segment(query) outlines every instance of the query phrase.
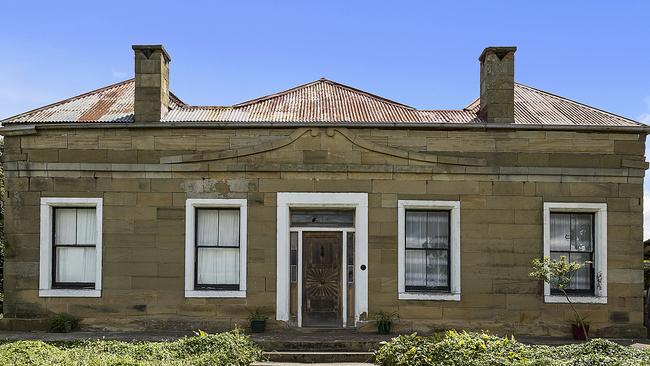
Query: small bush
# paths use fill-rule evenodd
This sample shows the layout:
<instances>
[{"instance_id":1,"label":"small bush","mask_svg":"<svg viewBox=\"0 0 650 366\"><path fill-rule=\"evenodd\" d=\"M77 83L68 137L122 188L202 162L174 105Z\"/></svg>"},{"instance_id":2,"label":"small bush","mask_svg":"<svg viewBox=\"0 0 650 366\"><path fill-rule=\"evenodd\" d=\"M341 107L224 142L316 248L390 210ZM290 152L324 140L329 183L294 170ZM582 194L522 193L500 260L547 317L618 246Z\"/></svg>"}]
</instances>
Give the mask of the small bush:
<instances>
[{"instance_id":1,"label":"small bush","mask_svg":"<svg viewBox=\"0 0 650 366\"><path fill-rule=\"evenodd\" d=\"M79 318L69 314L57 314L49 319L49 331L55 333L67 333L72 331L78 329L79 322Z\"/></svg>"},{"instance_id":2,"label":"small bush","mask_svg":"<svg viewBox=\"0 0 650 366\"><path fill-rule=\"evenodd\" d=\"M527 345L518 342L512 338L504 338L484 333L476 333L449 331L441 337L423 337L416 334L397 337L386 343L375 353L376 363L385 366L505 366L636 366L650 365L650 356L646 352L619 345L606 340L598 339L586 343L554 347Z\"/></svg>"},{"instance_id":3,"label":"small bush","mask_svg":"<svg viewBox=\"0 0 650 366\"><path fill-rule=\"evenodd\" d=\"M0 365L7 366L29 365L40 366L159 366L204 366L223 365L242 366L249 365L261 358L262 352L249 338L238 330L212 335L204 334L198 337L186 337L173 342L131 342L95 340L61 343L54 345L39 341L22 341L7 343L0 346Z\"/></svg>"}]
</instances>

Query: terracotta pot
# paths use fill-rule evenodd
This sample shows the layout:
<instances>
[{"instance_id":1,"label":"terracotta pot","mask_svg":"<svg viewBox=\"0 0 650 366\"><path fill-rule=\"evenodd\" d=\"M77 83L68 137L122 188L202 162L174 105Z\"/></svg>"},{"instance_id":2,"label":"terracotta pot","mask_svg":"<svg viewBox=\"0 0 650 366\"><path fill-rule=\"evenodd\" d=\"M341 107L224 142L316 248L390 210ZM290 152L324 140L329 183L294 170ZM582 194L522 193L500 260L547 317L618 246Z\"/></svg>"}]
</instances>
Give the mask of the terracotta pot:
<instances>
[{"instance_id":1,"label":"terracotta pot","mask_svg":"<svg viewBox=\"0 0 650 366\"><path fill-rule=\"evenodd\" d=\"M581 326L576 324L572 324L572 328L573 336L575 340L586 340L585 333L586 332L588 336L589 330L589 325L585 325L584 328L584 332L582 327Z\"/></svg>"},{"instance_id":2,"label":"terracotta pot","mask_svg":"<svg viewBox=\"0 0 650 366\"><path fill-rule=\"evenodd\" d=\"M265 331L266 320L253 320L250 322L251 332L256 333L261 333Z\"/></svg>"}]
</instances>

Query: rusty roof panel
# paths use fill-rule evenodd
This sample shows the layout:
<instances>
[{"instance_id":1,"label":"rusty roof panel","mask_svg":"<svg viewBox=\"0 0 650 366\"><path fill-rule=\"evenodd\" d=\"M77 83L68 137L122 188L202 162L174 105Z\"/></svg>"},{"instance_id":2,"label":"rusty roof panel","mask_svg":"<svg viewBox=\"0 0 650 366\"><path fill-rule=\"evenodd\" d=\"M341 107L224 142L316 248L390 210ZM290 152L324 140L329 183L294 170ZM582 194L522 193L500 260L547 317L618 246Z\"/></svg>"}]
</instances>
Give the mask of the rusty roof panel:
<instances>
[{"instance_id":1,"label":"rusty roof panel","mask_svg":"<svg viewBox=\"0 0 650 366\"><path fill-rule=\"evenodd\" d=\"M374 124L475 124L486 123L477 116L481 101L476 100L463 110L419 110L348 86L324 79L319 80L284 91L231 106L222 107L208 106L188 106L171 94L170 110L161 121L173 123L194 122L218 122L247 125L259 123L273 123L287 125L340 123L353 125ZM134 81L130 80L119 83L6 119L3 124L25 123L96 122L133 122ZM515 125L608 126L643 126L637 122L527 86L515 83Z\"/></svg>"}]
</instances>

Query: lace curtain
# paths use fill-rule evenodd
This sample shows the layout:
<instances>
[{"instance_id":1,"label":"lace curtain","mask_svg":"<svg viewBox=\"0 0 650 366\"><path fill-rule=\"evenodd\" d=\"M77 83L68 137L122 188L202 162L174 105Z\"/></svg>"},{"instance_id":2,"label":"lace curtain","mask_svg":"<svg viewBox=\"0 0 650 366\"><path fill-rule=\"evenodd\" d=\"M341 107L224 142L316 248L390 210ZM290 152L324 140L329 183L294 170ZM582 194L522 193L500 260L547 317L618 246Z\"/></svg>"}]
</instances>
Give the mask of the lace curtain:
<instances>
[{"instance_id":1,"label":"lace curtain","mask_svg":"<svg viewBox=\"0 0 650 366\"><path fill-rule=\"evenodd\" d=\"M234 285L239 284L239 210L198 209L197 216L197 284L224 285Z\"/></svg>"}]
</instances>

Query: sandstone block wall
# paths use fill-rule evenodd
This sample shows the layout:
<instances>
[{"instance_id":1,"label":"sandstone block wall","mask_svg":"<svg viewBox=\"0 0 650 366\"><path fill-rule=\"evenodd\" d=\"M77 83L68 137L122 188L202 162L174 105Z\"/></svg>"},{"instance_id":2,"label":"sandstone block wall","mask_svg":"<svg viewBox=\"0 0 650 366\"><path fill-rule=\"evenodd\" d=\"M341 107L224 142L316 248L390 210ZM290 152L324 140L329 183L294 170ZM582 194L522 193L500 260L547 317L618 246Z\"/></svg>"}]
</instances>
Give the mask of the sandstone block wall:
<instances>
[{"instance_id":1,"label":"sandstone block wall","mask_svg":"<svg viewBox=\"0 0 650 366\"><path fill-rule=\"evenodd\" d=\"M400 330L429 330L448 328L491 329L506 333L542 335L567 335L572 315L567 305L543 303L541 284L529 278L531 260L542 255L542 202L604 202L608 204L608 304L577 306L590 318L594 335L631 336L643 333L642 209L645 135L625 133L585 133L554 131L464 131L324 128L256 129L106 128L102 129L41 129L37 134L5 137L7 259L5 267L5 316L11 318L37 318L64 311L82 317L84 326L117 329L198 328L224 328L246 323L247 309L258 306L275 307L276 265L276 192L367 192L369 196L369 311L397 310L401 317ZM401 199L461 200L461 302L397 301L397 201ZM38 298L39 222L40 197L104 197L103 264L102 298ZM186 198L248 198L248 296L244 299L187 299L183 297L184 207Z\"/></svg>"}]
</instances>

